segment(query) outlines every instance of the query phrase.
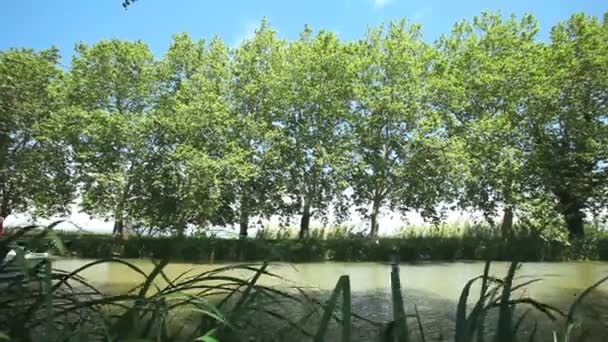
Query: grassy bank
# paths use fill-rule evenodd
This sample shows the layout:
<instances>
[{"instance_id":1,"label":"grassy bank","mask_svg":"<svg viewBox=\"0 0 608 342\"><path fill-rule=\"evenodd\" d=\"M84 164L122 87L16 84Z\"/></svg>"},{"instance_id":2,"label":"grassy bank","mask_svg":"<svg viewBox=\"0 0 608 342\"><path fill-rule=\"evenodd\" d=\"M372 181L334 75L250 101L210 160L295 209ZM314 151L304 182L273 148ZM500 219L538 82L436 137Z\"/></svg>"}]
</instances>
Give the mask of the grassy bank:
<instances>
[{"instance_id":1,"label":"grassy bank","mask_svg":"<svg viewBox=\"0 0 608 342\"><path fill-rule=\"evenodd\" d=\"M489 260L552 261L585 260L608 260L608 234L601 232L586 235L584 239L573 241L549 239L539 235L527 234L518 234L507 239L490 234L467 234L455 235L423 234L381 238L372 240L358 237L328 238L314 238L303 240L284 238L256 238L244 240L203 237L133 237L120 241L106 235L78 234L60 234L61 239L69 252L78 257L89 258L103 258L116 255L127 258L146 258L150 257L189 262L270 261L304 262L323 261L390 261L397 255L401 261L410 261L435 260L439 261L462 260ZM47 249L47 245L32 246L40 250Z\"/></svg>"}]
</instances>

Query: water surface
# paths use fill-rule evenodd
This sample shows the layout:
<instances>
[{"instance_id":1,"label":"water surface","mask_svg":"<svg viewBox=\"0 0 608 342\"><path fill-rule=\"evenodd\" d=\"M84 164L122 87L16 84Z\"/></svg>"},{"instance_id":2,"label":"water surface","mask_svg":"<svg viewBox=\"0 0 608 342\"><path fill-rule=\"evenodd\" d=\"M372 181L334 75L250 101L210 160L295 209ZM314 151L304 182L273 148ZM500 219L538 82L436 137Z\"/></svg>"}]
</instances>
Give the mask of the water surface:
<instances>
[{"instance_id":1,"label":"water surface","mask_svg":"<svg viewBox=\"0 0 608 342\"><path fill-rule=\"evenodd\" d=\"M326 262L324 263L273 264L268 269L284 279L266 278L261 281L265 284L283 287L293 286L310 287L325 290L333 289L340 275L349 275L353 292L365 292L383 290L390 288L390 265L378 263L350 263ZM563 295L573 295L608 275L608 263L600 262L568 262L554 263L538 262L523 264L517 275L523 281L533 278L543 278L541 282L528 286L529 295L539 299L566 299ZM466 282L470 279L481 274L485 265L481 262L453 262L447 263L430 262L415 264L401 264L401 282L404 290L411 289L423 291L443 299L456 300ZM113 263L104 263L88 269L81 274L94 284L116 288L128 288L141 282L142 278L124 265ZM170 263L164 270L170 278L189 270L193 273L204 272L227 264L206 264ZM53 262L55 268L71 271L91 261L84 259L60 259ZM506 273L508 263L496 262L492 264L491 274L501 277ZM138 266L145 272L150 272L153 267L151 261L140 259L126 259L131 263Z\"/></svg>"},{"instance_id":2,"label":"water surface","mask_svg":"<svg viewBox=\"0 0 608 342\"><path fill-rule=\"evenodd\" d=\"M378 263L351 263L325 262L324 263L272 264L268 269L282 278L262 277L261 284L287 289L296 286L327 294L333 289L340 275L350 275L354 310L375 321L386 322L391 320L390 291L390 265ZM426 262L400 265L400 274L407 310L412 310L415 303L419 309L430 336L452 336L456 305L462 289L467 281L483 273L484 262ZM581 291L608 275L608 263L598 262L570 262L554 263L539 262L523 264L517 275L516 284L538 278L543 280L529 285L517 295L530 297L541 302L554 305L565 311L570 306ZM113 263L104 263L86 270L80 274L97 286L111 292L125 291L141 283L143 278L124 265ZM602 341L605 331L597 329L608 322L608 297L602 288L590 298L587 306L598 310L593 311L591 319L596 320L592 341ZM205 264L171 263L164 269L168 277L173 278L188 270L194 274L220 267L227 264ZM72 271L92 260L62 259L54 261L54 268ZM510 264L504 262L494 262L490 274L503 278ZM128 261L138 266L145 272L150 272L154 265L148 260L133 259ZM241 277L251 277L252 273L236 272L232 274ZM476 294L479 289L474 287L471 293ZM363 336L360 340L368 340L369 336ZM608 289L608 283L603 288Z\"/></svg>"}]
</instances>

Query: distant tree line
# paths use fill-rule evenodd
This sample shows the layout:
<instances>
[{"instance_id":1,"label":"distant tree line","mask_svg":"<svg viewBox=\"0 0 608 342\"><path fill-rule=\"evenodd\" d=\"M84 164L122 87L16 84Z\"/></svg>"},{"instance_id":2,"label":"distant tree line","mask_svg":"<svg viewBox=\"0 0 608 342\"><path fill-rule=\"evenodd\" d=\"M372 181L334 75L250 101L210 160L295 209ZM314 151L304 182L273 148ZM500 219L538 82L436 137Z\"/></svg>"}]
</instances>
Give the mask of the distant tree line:
<instances>
[{"instance_id":1,"label":"distant tree line","mask_svg":"<svg viewBox=\"0 0 608 342\"><path fill-rule=\"evenodd\" d=\"M91 46L78 43L69 68L59 68L59 50L10 49L0 52L0 217L16 211L33 210L46 215L63 213L76 201L86 213L115 220L114 232L121 236L126 228L148 227L182 234L185 227L237 224L244 238L253 218L275 215L300 217L300 237L308 237L311 217L327 217L329 210L338 218L345 218L354 206L369 220L369 236L377 236L382 210L417 211L426 219L440 221L447 206L481 211L489 222L508 235L515 218L541 224L559 219L572 237L583 236L586 218L605 210L608 188L608 14L602 20L579 13L553 27L549 41L538 40L538 24L532 16L506 17L486 12L472 20L457 23L452 31L431 44L422 40L419 25L399 21L371 29L358 41L343 41L329 31L314 32L308 27L292 42L279 37L264 19L253 37L230 49L218 38L197 41L185 34L176 34L166 54L157 60L142 41L103 40Z\"/></svg>"}]
</instances>

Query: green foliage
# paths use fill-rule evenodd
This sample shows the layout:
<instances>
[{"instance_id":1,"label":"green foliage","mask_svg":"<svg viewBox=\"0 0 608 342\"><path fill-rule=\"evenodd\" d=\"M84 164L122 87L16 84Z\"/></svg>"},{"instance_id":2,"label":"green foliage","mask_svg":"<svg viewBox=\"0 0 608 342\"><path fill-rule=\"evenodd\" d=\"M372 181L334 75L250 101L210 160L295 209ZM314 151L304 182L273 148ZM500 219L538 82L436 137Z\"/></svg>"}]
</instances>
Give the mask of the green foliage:
<instances>
[{"instance_id":1,"label":"green foliage","mask_svg":"<svg viewBox=\"0 0 608 342\"><path fill-rule=\"evenodd\" d=\"M608 260L608 236L603 232L590 233L586 238L571 242L566 239L540 235L516 226L514 235L508 241L485 226L472 226L468 228L445 228L441 230L430 229L425 232L379 238L373 240L354 235L336 236L330 235L298 241L296 229L276 231L258 231L259 236L255 239L242 240L202 237L157 237L133 236L121 242L110 236L89 234L59 234L66 248L77 256L87 258L105 258L117 253L126 258L157 258L192 262L269 261L307 262L316 261L374 261L385 262L391 260L395 254L403 261L435 260L440 261L469 260L510 260L514 258L525 261ZM39 241L30 245L30 249L41 251L49 247L47 242Z\"/></svg>"},{"instance_id":2,"label":"green foliage","mask_svg":"<svg viewBox=\"0 0 608 342\"><path fill-rule=\"evenodd\" d=\"M437 101L444 115L454 153L458 159L460 172L457 176L457 183L462 184L462 192L458 197L459 207L481 210L491 223L499 208L505 208L505 216L520 208L530 191L529 181L534 177L525 173L529 155L525 153L530 143L529 137L522 128L522 124L529 113L522 109L522 104L531 92L531 87L535 85L531 78L535 73L535 63L528 62L537 59L538 47L534 40L538 28L535 20L530 16L524 16L519 20L513 16L505 20L498 14L484 13L479 17L475 17L472 23L464 22L455 25L451 35L442 37L438 42L439 56L435 83ZM509 222L505 222L504 231L508 234Z\"/></svg>"},{"instance_id":3,"label":"green foliage","mask_svg":"<svg viewBox=\"0 0 608 342\"><path fill-rule=\"evenodd\" d=\"M71 144L73 153L72 157L77 171L77 180L82 192L82 208L88 213L105 217L112 217L115 221L115 234L122 235L126 217L135 217L132 205L134 182L141 167L146 163L145 152L147 148L146 129L148 119L145 114L150 109L153 90L153 57L144 43L112 40L100 42L90 47L83 44L77 44L69 76L65 83L67 90L67 104L61 116L57 117L57 126L65 130L65 139Z\"/></svg>"},{"instance_id":4,"label":"green foliage","mask_svg":"<svg viewBox=\"0 0 608 342\"><path fill-rule=\"evenodd\" d=\"M607 183L606 153L608 144L607 88L608 82L608 25L583 14L575 14L568 20L553 27L551 34L551 42L541 47L542 54L537 63L540 70L534 79L533 97L530 101L527 125L530 129L527 133L533 142L531 153L534 159L532 167L539 177L538 184L546 191L551 193L554 197L555 210L563 216L571 236L582 236L586 210L596 211L605 207Z\"/></svg>"},{"instance_id":5,"label":"green foliage","mask_svg":"<svg viewBox=\"0 0 608 342\"><path fill-rule=\"evenodd\" d=\"M422 41L419 24L406 27L405 21L390 23L386 29L382 27L370 30L365 39L356 43L354 56L356 75L354 83L354 110L350 124L353 131L352 163L349 184L354 189L354 200L366 217L370 217L370 237L378 234L378 218L381 208L386 205L403 210L419 210L428 218L437 218L436 206L449 197L449 170L444 168L449 162L443 142L439 118L428 102L430 90L428 80L434 51Z\"/></svg>"},{"instance_id":6,"label":"green foliage","mask_svg":"<svg viewBox=\"0 0 608 342\"><path fill-rule=\"evenodd\" d=\"M231 114L228 103L229 61L228 48L217 38L206 44L202 41L194 42L186 35L177 35L159 69L161 88L157 106L151 116L152 121L147 130L149 137L146 153L146 161L136 175L134 187L135 217L139 219L140 226L151 231L169 231L180 235L188 226L203 227L210 224L228 224L233 222L234 215L230 206L235 198L233 185L237 181L249 175L252 169L247 166L245 151L232 139L237 120Z\"/></svg>"},{"instance_id":7,"label":"green foliage","mask_svg":"<svg viewBox=\"0 0 608 342\"><path fill-rule=\"evenodd\" d=\"M65 213L74 196L74 185L68 159L65 154L66 145L54 138L55 127L52 118L62 106L58 86L64 74L56 67L60 57L57 48L37 52L27 49L12 49L0 52L0 216L5 217L16 211L36 210L43 214L49 215Z\"/></svg>"},{"instance_id":8,"label":"green foliage","mask_svg":"<svg viewBox=\"0 0 608 342\"><path fill-rule=\"evenodd\" d=\"M238 224L243 239L253 221L278 215L287 226L292 216L299 216L300 238L319 238L342 234L360 237L360 232L311 231L310 219L334 217L340 223L354 207L370 220L370 237L378 235L380 217L386 208L400 213L414 211L436 224L442 223L446 208L481 211L494 231L496 215L503 211L501 235L509 240L515 222L534 227L529 233L534 236L567 235L575 246L589 220L604 216L608 187L608 91L608 23L579 13L553 27L549 42L538 41L536 20L530 15L505 17L497 13L483 13L472 20L459 22L433 45L422 41L421 26L398 20L369 30L363 38L347 43L332 33L305 28L297 40L281 40L264 18L252 37L231 50L218 38L195 41L186 34L175 34L167 52L157 60L142 41L102 40L90 46L78 43L70 66L63 71L56 67L59 57L56 49L40 51L10 49L0 53L0 217L21 210L57 215L76 203L88 214L114 220L116 236L127 230L183 235L186 231ZM503 245L492 242L479 247L490 251Z\"/></svg>"},{"instance_id":9,"label":"green foliage","mask_svg":"<svg viewBox=\"0 0 608 342\"><path fill-rule=\"evenodd\" d=\"M277 123L282 121L281 113L284 109L283 91L285 86L286 51L286 43L276 37L275 33L264 18L254 36L244 42L233 51L230 71L232 76L230 91L232 95L230 100L231 114L235 120L231 140L243 149L245 164L239 167L251 167L250 171L232 185L235 193L235 201L238 209L239 237L246 237L251 216L266 217L287 209L282 198L286 173L280 151L282 135Z\"/></svg>"},{"instance_id":10,"label":"green foliage","mask_svg":"<svg viewBox=\"0 0 608 342\"><path fill-rule=\"evenodd\" d=\"M343 178L348 159L350 129L346 121L352 97L351 92L351 84L353 73L348 50L333 33L321 31L315 36L310 28L306 27L299 39L290 43L287 54L288 66L285 71L285 86L283 114L277 121L281 128L281 139L280 150L286 174L286 195L292 200L294 210L301 214L300 237L308 237L311 216L323 217L331 203L342 195L347 186Z\"/></svg>"}]
</instances>

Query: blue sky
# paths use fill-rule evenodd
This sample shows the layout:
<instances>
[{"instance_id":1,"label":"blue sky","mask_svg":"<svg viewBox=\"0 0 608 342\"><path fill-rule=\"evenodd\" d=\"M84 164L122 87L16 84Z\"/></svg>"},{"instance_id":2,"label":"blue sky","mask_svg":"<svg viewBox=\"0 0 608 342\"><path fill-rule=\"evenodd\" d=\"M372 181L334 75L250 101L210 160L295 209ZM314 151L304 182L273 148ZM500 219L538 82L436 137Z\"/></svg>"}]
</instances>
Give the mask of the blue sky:
<instances>
[{"instance_id":1,"label":"blue sky","mask_svg":"<svg viewBox=\"0 0 608 342\"><path fill-rule=\"evenodd\" d=\"M12 47L48 48L53 45L59 47L67 64L76 42L93 43L103 38L141 39L147 43L155 55L161 56L168 46L173 33L186 32L196 38L218 35L232 47L251 34L263 16L267 17L275 29L285 38L295 38L306 23L317 29L321 28L337 32L342 39L356 39L363 35L367 27L391 20L406 17L423 25L423 33L427 41L433 41L442 33L448 33L455 21L465 18L469 19L485 10L500 10L502 14L518 13L533 13L541 23L541 38L546 38L550 27L557 22L565 19L575 12L583 12L601 17L608 8L608 2L597 0L560 1L516 0L473 1L469 0L454 1L388 0L312 0L308 1L270 0L229 0L215 1L193 0L139 0L127 10L122 9L121 0L6 0L0 6L0 50Z\"/></svg>"}]
</instances>

